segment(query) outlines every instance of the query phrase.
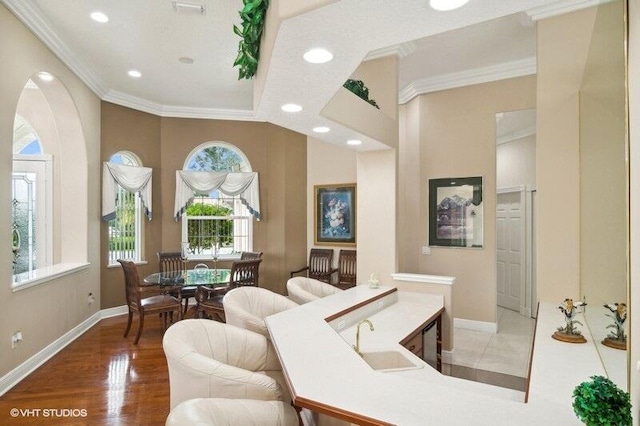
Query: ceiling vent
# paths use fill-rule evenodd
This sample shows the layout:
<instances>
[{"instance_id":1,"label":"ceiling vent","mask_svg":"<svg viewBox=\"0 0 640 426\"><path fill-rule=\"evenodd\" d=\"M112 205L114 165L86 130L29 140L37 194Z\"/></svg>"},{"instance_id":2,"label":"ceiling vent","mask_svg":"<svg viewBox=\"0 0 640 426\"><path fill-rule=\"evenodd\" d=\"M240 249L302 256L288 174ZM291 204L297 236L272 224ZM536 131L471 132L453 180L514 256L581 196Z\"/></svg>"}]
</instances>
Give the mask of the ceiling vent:
<instances>
[{"instance_id":1,"label":"ceiling vent","mask_svg":"<svg viewBox=\"0 0 640 426\"><path fill-rule=\"evenodd\" d=\"M204 4L190 3L181 1L172 0L174 12L181 14L198 15L205 15L206 11Z\"/></svg>"}]
</instances>

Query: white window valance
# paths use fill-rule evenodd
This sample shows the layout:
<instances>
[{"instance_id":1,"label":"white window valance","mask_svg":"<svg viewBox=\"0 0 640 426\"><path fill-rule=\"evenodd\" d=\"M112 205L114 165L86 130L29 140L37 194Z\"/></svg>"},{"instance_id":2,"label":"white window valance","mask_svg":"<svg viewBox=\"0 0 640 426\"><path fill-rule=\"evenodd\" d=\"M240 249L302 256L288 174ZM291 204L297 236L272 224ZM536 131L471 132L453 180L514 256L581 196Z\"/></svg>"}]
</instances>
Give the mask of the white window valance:
<instances>
[{"instance_id":1,"label":"white window valance","mask_svg":"<svg viewBox=\"0 0 640 426\"><path fill-rule=\"evenodd\" d=\"M228 196L238 196L249 211L256 219L261 220L259 197L259 181L257 172L234 172L192 171L176 170L176 189L174 218L177 222L186 210L186 206L193 197L197 195L207 195L214 190L218 190L222 193Z\"/></svg>"},{"instance_id":2,"label":"white window valance","mask_svg":"<svg viewBox=\"0 0 640 426\"><path fill-rule=\"evenodd\" d=\"M143 206L145 215L151 220L152 216L151 205L152 207L152 169L147 167L124 165L107 162L103 162L103 169L102 213L102 219L106 221L114 219L116 214L116 202L118 189L118 185L128 191L140 194L140 198Z\"/></svg>"}]
</instances>

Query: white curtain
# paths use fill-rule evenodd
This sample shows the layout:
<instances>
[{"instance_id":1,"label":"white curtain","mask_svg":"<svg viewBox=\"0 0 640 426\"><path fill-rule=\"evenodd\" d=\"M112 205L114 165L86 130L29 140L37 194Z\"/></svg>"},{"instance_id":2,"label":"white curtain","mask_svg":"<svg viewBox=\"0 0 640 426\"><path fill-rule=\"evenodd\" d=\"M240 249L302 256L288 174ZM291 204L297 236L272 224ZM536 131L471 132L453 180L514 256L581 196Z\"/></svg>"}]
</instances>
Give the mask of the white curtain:
<instances>
[{"instance_id":1,"label":"white curtain","mask_svg":"<svg viewBox=\"0 0 640 426\"><path fill-rule=\"evenodd\" d=\"M188 202L196 195L207 195L212 191L216 189L228 196L238 196L249 211L257 220L261 219L259 196L259 181L257 172L208 172L176 170L176 192L175 201L174 218L177 222L185 212Z\"/></svg>"},{"instance_id":2,"label":"white curtain","mask_svg":"<svg viewBox=\"0 0 640 426\"><path fill-rule=\"evenodd\" d=\"M114 219L116 215L116 202L118 189L118 185L130 192L139 192L144 209L145 214L151 221L152 215L152 169L147 167L133 166L104 162L103 167L102 215L103 220L108 221Z\"/></svg>"}]
</instances>

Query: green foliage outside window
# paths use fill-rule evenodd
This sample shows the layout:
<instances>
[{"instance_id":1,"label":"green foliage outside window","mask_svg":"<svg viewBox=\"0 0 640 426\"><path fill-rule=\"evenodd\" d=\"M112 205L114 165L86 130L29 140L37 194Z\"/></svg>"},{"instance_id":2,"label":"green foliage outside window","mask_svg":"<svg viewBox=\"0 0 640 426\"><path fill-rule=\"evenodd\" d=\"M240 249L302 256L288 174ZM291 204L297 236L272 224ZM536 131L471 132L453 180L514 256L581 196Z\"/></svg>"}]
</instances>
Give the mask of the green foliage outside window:
<instances>
[{"instance_id":1,"label":"green foliage outside window","mask_svg":"<svg viewBox=\"0 0 640 426\"><path fill-rule=\"evenodd\" d=\"M233 244L233 219L201 219L199 220L189 220L187 232L190 252L198 254L210 250L213 244L218 244L218 247L225 247ZM197 216L226 217L233 213L231 208L219 205L202 203L193 203L187 207L186 215L190 217Z\"/></svg>"}]
</instances>

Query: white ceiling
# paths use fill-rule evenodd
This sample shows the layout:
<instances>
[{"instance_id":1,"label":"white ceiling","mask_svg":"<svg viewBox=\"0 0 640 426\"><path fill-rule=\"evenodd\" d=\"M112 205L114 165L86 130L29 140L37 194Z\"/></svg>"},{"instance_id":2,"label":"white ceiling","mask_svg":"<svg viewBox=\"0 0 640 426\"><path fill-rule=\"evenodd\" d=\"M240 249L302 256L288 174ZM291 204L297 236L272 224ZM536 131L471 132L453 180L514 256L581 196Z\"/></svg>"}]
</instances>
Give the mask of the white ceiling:
<instances>
[{"instance_id":1,"label":"white ceiling","mask_svg":"<svg viewBox=\"0 0 640 426\"><path fill-rule=\"evenodd\" d=\"M237 81L238 69L233 67L239 39L232 31L233 24L239 22L238 11L242 6L242 0L187 0L206 6L204 16L176 14L170 0L0 0L11 10L104 100L164 116L231 119L268 121L341 146L348 138L361 138L365 143L358 150L381 148L379 143L322 117L320 111L363 60L385 54L397 54L401 59L399 81L401 103L420 93L513 76L535 73L535 27L531 17L560 13L597 4L599 0L472 0L463 8L447 13L430 10L427 0L341 0L284 21L279 28L261 100L254 106L253 81ZM309 47L327 47L335 56L329 64L313 65L304 62L301 56ZM286 114L279 107L288 101L303 105L302 113ZM98 9L109 16L109 23L100 24L90 19L88 14ZM333 130L323 136L310 131L317 125L328 125ZM131 69L138 69L143 76L135 80L126 74ZM182 64L178 59L185 56L195 59L192 65Z\"/></svg>"}]
</instances>

